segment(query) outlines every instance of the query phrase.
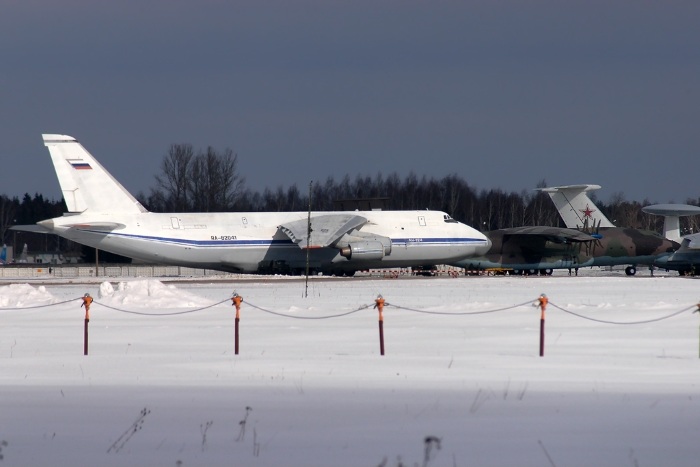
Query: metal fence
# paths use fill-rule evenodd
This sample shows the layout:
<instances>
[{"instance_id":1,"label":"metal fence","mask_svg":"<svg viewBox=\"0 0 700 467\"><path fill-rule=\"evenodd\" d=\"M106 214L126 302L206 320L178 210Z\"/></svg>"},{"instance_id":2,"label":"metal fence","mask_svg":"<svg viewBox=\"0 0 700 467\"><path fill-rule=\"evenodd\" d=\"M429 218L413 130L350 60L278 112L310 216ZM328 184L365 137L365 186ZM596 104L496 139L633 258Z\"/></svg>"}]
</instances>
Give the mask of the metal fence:
<instances>
[{"instance_id":1,"label":"metal fence","mask_svg":"<svg viewBox=\"0 0 700 467\"><path fill-rule=\"evenodd\" d=\"M0 279L12 279L41 278L48 279L52 278L61 279L106 277L200 277L228 275L220 271L174 266L152 265L106 265L102 266L72 265L36 265L16 265L0 267Z\"/></svg>"}]
</instances>

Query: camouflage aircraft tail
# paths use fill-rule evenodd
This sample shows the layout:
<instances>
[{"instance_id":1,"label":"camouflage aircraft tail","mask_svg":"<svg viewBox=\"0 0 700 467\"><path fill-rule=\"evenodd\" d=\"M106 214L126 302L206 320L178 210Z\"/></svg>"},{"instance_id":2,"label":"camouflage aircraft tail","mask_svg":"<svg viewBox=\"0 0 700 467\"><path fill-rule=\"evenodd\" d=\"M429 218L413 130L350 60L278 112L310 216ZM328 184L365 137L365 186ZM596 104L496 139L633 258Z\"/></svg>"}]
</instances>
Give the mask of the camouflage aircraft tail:
<instances>
[{"instance_id":1,"label":"camouflage aircraft tail","mask_svg":"<svg viewBox=\"0 0 700 467\"><path fill-rule=\"evenodd\" d=\"M602 187L598 185L584 184L586 185L571 185L536 189L548 194L554 203L567 228L578 229L590 226L595 228L604 227L615 227L603 213L602 213L586 193Z\"/></svg>"}]
</instances>

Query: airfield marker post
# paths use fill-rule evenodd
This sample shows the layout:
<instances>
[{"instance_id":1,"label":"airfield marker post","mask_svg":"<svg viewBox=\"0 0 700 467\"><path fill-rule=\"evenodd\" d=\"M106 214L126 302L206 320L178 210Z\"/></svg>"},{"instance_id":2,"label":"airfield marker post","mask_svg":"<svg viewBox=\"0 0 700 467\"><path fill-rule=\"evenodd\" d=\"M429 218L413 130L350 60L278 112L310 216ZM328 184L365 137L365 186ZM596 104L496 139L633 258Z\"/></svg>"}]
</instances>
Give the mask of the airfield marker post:
<instances>
[{"instance_id":1,"label":"airfield marker post","mask_svg":"<svg viewBox=\"0 0 700 467\"><path fill-rule=\"evenodd\" d=\"M700 303L698 303L697 305L697 309L692 313L700 313ZM699 359L700 357L700 326L699 328Z\"/></svg>"},{"instance_id":2,"label":"airfield marker post","mask_svg":"<svg viewBox=\"0 0 700 467\"><path fill-rule=\"evenodd\" d=\"M89 312L90 306L93 300L89 293L86 293L82 298L82 302L81 307L85 307L84 330L84 355L87 356L88 354L88 326L90 317Z\"/></svg>"},{"instance_id":3,"label":"airfield marker post","mask_svg":"<svg viewBox=\"0 0 700 467\"><path fill-rule=\"evenodd\" d=\"M379 327L380 353L382 356L385 354L384 345L383 322L383 309L385 301L381 295L378 295L377 299L375 300L375 304L374 308L378 309L379 317L378 325Z\"/></svg>"},{"instance_id":4,"label":"airfield marker post","mask_svg":"<svg viewBox=\"0 0 700 467\"><path fill-rule=\"evenodd\" d=\"M238 355L239 353L239 330L240 314L240 310L241 302L243 301L243 297L234 292L232 298L232 305L236 307L235 323L234 342L235 354Z\"/></svg>"},{"instance_id":5,"label":"airfield marker post","mask_svg":"<svg viewBox=\"0 0 700 467\"><path fill-rule=\"evenodd\" d=\"M540 334L539 353L540 357L544 357L545 337L545 312L548 301L547 297L543 292L537 300L534 305L539 306L541 311L540 326Z\"/></svg>"},{"instance_id":6,"label":"airfield marker post","mask_svg":"<svg viewBox=\"0 0 700 467\"><path fill-rule=\"evenodd\" d=\"M234 341L235 341L234 345L235 351L235 355L239 355L239 326L240 318L237 312L237 315L235 319L235 332Z\"/></svg>"}]
</instances>

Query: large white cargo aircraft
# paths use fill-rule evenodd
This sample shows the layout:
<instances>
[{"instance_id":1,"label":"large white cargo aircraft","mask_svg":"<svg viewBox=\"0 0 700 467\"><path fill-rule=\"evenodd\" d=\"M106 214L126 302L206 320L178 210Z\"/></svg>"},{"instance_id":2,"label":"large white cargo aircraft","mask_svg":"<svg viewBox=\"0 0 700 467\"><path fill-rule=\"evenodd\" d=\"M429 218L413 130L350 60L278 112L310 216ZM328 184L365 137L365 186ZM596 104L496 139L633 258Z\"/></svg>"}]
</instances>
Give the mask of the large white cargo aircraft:
<instances>
[{"instance_id":1,"label":"large white cargo aircraft","mask_svg":"<svg viewBox=\"0 0 700 467\"><path fill-rule=\"evenodd\" d=\"M483 234L439 211L373 211L180 213L156 213L148 211L115 179L95 159L74 137L45 133L43 140L49 151L68 210L63 216L39 222L40 229L85 245L129 257L156 263L250 273L278 271L303 272L308 264L311 271L327 274L349 274L370 268L403 267L422 267L455 262L470 256L485 254L491 243Z\"/></svg>"}]
</instances>

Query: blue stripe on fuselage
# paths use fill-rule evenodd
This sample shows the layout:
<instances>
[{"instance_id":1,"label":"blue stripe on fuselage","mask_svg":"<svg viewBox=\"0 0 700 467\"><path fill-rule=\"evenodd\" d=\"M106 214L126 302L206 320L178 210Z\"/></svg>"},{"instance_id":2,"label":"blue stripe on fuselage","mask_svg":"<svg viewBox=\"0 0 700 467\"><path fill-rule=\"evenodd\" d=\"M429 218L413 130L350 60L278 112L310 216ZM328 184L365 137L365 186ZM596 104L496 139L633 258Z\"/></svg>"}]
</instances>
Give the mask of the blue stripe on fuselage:
<instances>
[{"instance_id":1,"label":"blue stripe on fuselage","mask_svg":"<svg viewBox=\"0 0 700 467\"><path fill-rule=\"evenodd\" d=\"M268 246L297 245L288 239L280 240L269 240L264 239L252 240L202 240L180 239L165 237L150 236L112 232L108 232L96 230L80 229L81 231L97 234L102 234L106 236L112 236L173 244L202 247L223 246L237 246L241 247L252 246ZM468 244L485 244L486 240L475 238L464 238L454 237L446 238L434 237L432 238L401 238L391 239L393 245L400 246L439 245Z\"/></svg>"}]
</instances>

